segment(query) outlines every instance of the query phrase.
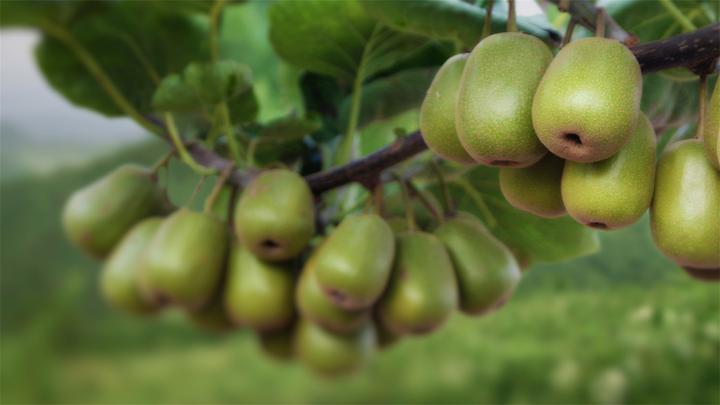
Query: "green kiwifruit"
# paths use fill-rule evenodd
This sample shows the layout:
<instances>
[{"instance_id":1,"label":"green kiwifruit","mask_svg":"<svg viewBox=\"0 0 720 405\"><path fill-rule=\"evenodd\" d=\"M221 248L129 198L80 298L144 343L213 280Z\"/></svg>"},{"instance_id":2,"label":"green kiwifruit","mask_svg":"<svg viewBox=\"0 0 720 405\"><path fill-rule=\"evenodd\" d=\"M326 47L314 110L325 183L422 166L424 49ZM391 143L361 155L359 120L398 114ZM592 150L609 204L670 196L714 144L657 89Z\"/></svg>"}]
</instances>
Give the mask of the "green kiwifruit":
<instances>
[{"instance_id":1,"label":"green kiwifruit","mask_svg":"<svg viewBox=\"0 0 720 405\"><path fill-rule=\"evenodd\" d=\"M166 300L191 310L199 310L209 304L222 276L224 259L227 248L227 230L224 224L212 215L194 212L182 207L164 220L148 245L145 260L146 266L141 278L145 291L154 297Z\"/></svg>"},{"instance_id":2,"label":"green kiwifruit","mask_svg":"<svg viewBox=\"0 0 720 405\"><path fill-rule=\"evenodd\" d=\"M708 282L716 282L720 281L720 267L704 269L698 268L689 267L685 266L686 267L682 267L685 272L693 278L701 281Z\"/></svg>"},{"instance_id":3,"label":"green kiwifruit","mask_svg":"<svg viewBox=\"0 0 720 405\"><path fill-rule=\"evenodd\" d=\"M562 177L562 196L567 212L580 223L598 229L615 229L630 225L638 220L649 208L653 195L656 159L656 143L654 131L649 120L642 113L636 128L628 142L614 155L608 159L592 163L566 162Z\"/></svg>"},{"instance_id":4,"label":"green kiwifruit","mask_svg":"<svg viewBox=\"0 0 720 405\"><path fill-rule=\"evenodd\" d=\"M562 48L550 65L538 87L533 101L532 112L533 125L540 141L553 153L567 160L585 163L603 160L612 156L627 142L637 123L642 92L642 78L639 64L630 50L617 40L594 37L576 40Z\"/></svg>"},{"instance_id":5,"label":"green kiwifruit","mask_svg":"<svg viewBox=\"0 0 720 405\"><path fill-rule=\"evenodd\" d=\"M566 213L561 194L561 180L565 161L549 153L538 162L526 168L500 168L499 173L499 182L502 193L506 200L514 207L541 217L553 218L565 215Z\"/></svg>"},{"instance_id":6,"label":"green kiwifruit","mask_svg":"<svg viewBox=\"0 0 720 405\"><path fill-rule=\"evenodd\" d=\"M153 173L149 170L138 165L126 164L117 168L110 173L87 186L73 193L67 201L63 210L62 220L65 231L71 241L93 257L104 258L121 239L129 229L142 219L166 211L166 201L162 192L157 186Z\"/></svg>"},{"instance_id":7,"label":"green kiwifruit","mask_svg":"<svg viewBox=\"0 0 720 405\"><path fill-rule=\"evenodd\" d=\"M225 307L231 318L239 325L249 326L258 331L264 332L286 328L292 322L295 311L294 299L295 283L295 273L288 265L262 261L245 247L235 242L231 249L231 254L228 266L228 278L224 296Z\"/></svg>"},{"instance_id":8,"label":"green kiwifruit","mask_svg":"<svg viewBox=\"0 0 720 405\"><path fill-rule=\"evenodd\" d=\"M234 222L237 235L243 245L260 258L267 261L284 261L297 256L307 245L315 232L315 212L312 194L305 180L295 172L283 169L276 169L266 171L257 176L244 191L236 206Z\"/></svg>"},{"instance_id":9,"label":"green kiwifruit","mask_svg":"<svg viewBox=\"0 0 720 405\"><path fill-rule=\"evenodd\" d=\"M230 317L224 306L222 298L221 291L217 291L215 296L211 300L211 302L199 310L192 312L188 312L187 315L191 322L202 329L212 332L227 332L238 328Z\"/></svg>"},{"instance_id":10,"label":"green kiwifruit","mask_svg":"<svg viewBox=\"0 0 720 405\"><path fill-rule=\"evenodd\" d=\"M327 376L337 376L351 373L358 370L366 364L375 351L377 346L376 337L372 322L368 322L359 330L351 334L334 334L311 322L301 320L298 325L295 336L295 352L299 359L308 367L319 374Z\"/></svg>"},{"instance_id":11,"label":"green kiwifruit","mask_svg":"<svg viewBox=\"0 0 720 405\"><path fill-rule=\"evenodd\" d=\"M368 310L364 309L351 311L340 308L333 302L329 296L325 294L317 280L316 271L317 253L309 258L304 267L297 286L296 300L298 309L300 313L304 318L317 324L328 330L338 333L347 333L356 331L365 324L369 316Z\"/></svg>"},{"instance_id":12,"label":"green kiwifruit","mask_svg":"<svg viewBox=\"0 0 720 405\"><path fill-rule=\"evenodd\" d=\"M288 361L293 359L294 355L294 339L295 325L292 325L284 329L277 331L258 333L257 336L258 341L261 348L264 353L276 360L283 361Z\"/></svg>"},{"instance_id":13,"label":"green kiwifruit","mask_svg":"<svg viewBox=\"0 0 720 405\"><path fill-rule=\"evenodd\" d=\"M337 306L350 310L368 308L377 300L387 284L389 278L395 251L395 238L392 230L381 216L373 214L359 214L345 217L316 253L315 276L323 290Z\"/></svg>"},{"instance_id":14,"label":"green kiwifruit","mask_svg":"<svg viewBox=\"0 0 720 405\"><path fill-rule=\"evenodd\" d=\"M661 157L657 168L655 192L650 212L653 235L656 244L663 253L681 266L700 269L716 269L720 261L720 173L713 168L706 156L701 139L693 139L678 142L670 145Z\"/></svg>"},{"instance_id":15,"label":"green kiwifruit","mask_svg":"<svg viewBox=\"0 0 720 405\"><path fill-rule=\"evenodd\" d=\"M518 263L510 250L490 233L480 221L468 215L449 219L435 231L435 235L441 240L450 254L457 279L460 301L460 308L463 312L476 315L481 314L494 310L506 302L511 296L521 277L521 273Z\"/></svg>"},{"instance_id":16,"label":"green kiwifruit","mask_svg":"<svg viewBox=\"0 0 720 405\"><path fill-rule=\"evenodd\" d=\"M540 40L524 33L512 32L492 35L481 41L473 50L468 59L463 73L457 101L456 124L460 141L468 153L479 163L495 166L524 167L537 162L548 151L537 138L532 123L531 108L536 89L545 71L552 59L552 54L547 46Z\"/></svg>"},{"instance_id":17,"label":"green kiwifruit","mask_svg":"<svg viewBox=\"0 0 720 405\"><path fill-rule=\"evenodd\" d=\"M428 89L420 110L420 120L419 125L423 138L431 151L443 158L463 164L471 164L476 162L464 149L459 140L455 125L455 112L457 96L460 85L460 81L468 54L459 54L448 59L438 71Z\"/></svg>"},{"instance_id":18,"label":"green kiwifruit","mask_svg":"<svg viewBox=\"0 0 720 405\"><path fill-rule=\"evenodd\" d=\"M131 313L142 314L154 312L161 306L142 295L139 286L139 273L144 271L144 255L148 244L164 219L157 217L152 217L143 220L131 228L112 251L103 267L100 278L101 291L104 298L114 307Z\"/></svg>"},{"instance_id":19,"label":"green kiwifruit","mask_svg":"<svg viewBox=\"0 0 720 405\"><path fill-rule=\"evenodd\" d=\"M458 289L452 263L448 253L440 240L434 235L423 232L409 232L397 236L397 253L391 279L386 291L378 304L379 315L384 325L396 334L418 334L427 333L441 326L458 306Z\"/></svg>"},{"instance_id":20,"label":"green kiwifruit","mask_svg":"<svg viewBox=\"0 0 720 405\"><path fill-rule=\"evenodd\" d=\"M720 78L718 78L710 100L707 106L704 125L703 123L703 136L706 154L713 166L720 171Z\"/></svg>"}]
</instances>

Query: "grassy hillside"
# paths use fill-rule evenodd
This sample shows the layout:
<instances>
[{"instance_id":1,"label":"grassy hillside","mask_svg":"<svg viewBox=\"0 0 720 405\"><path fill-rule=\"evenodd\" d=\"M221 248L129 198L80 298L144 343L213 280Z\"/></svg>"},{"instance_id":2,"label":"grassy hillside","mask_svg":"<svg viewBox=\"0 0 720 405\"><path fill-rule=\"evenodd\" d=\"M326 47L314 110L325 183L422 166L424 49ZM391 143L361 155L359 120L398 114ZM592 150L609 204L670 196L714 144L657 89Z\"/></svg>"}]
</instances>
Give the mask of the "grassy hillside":
<instances>
[{"instance_id":1,"label":"grassy hillside","mask_svg":"<svg viewBox=\"0 0 720 405\"><path fill-rule=\"evenodd\" d=\"M603 251L597 255L561 264L535 266L529 271L517 293L503 310L480 320L456 315L446 328L430 337L411 339L380 355L360 375L335 381L320 380L297 366L277 363L261 355L248 331L219 336L192 329L181 314L172 311L153 319L136 319L109 310L99 298L96 286L98 264L86 258L64 241L58 215L69 193L124 161L151 162L161 153L158 144L147 144L107 157L85 167L59 171L49 176L2 184L0 282L2 350L0 402L144 403L151 402L409 402L716 403L720 402L720 285L694 282L657 253L650 240L647 219L629 229L602 235ZM181 167L172 166L171 194L178 203L184 201L193 185Z\"/></svg>"}]
</instances>

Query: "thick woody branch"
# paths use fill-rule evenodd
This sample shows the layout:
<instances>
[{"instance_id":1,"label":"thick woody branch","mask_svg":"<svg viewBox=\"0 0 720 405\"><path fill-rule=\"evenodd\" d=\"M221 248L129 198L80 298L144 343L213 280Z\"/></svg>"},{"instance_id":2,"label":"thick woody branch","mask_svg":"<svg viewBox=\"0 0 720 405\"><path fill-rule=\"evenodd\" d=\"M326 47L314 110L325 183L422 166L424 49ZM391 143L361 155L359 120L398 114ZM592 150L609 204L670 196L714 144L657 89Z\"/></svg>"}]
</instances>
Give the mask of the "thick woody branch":
<instances>
[{"instance_id":1,"label":"thick woody branch","mask_svg":"<svg viewBox=\"0 0 720 405\"><path fill-rule=\"evenodd\" d=\"M590 0L549 0L548 1L557 5L561 10L569 13L576 22L593 32L596 30L596 25L598 9ZM616 39L627 44L632 44L637 39L626 31L616 22L609 15L605 15L606 32L608 37Z\"/></svg>"},{"instance_id":2,"label":"thick woody branch","mask_svg":"<svg viewBox=\"0 0 720 405\"><path fill-rule=\"evenodd\" d=\"M701 65L706 65L720 57L720 24L715 24L695 31L666 39L635 46L630 48L641 66L643 73L647 73L677 67L695 68ZM306 178L315 195L352 182L371 183L387 168L414 156L427 149L420 133L416 132L372 154L339 167L310 175ZM198 144L190 144L189 151L197 161L206 166L222 170L231 162ZM244 186L254 174L246 171L235 171L230 179L233 184ZM580 3L575 1L570 4Z\"/></svg>"}]
</instances>

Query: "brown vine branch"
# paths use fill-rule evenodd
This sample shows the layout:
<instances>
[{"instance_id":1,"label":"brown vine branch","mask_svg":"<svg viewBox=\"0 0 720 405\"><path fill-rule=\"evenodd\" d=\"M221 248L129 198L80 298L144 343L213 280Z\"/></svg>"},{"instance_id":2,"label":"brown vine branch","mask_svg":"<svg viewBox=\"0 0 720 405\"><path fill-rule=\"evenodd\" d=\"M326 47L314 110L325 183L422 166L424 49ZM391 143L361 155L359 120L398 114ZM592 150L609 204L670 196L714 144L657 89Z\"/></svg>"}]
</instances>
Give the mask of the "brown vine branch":
<instances>
[{"instance_id":1,"label":"brown vine branch","mask_svg":"<svg viewBox=\"0 0 720 405\"><path fill-rule=\"evenodd\" d=\"M648 73L678 67L694 68L720 57L720 24L715 24L698 30L666 39L639 45L630 48L641 66L643 73ZM318 194L352 182L365 182L378 176L382 171L427 149L420 132L417 131L372 154L339 167L307 176L306 178L313 192ZM222 170L233 162L219 156L212 151L197 143L188 144L188 149L195 159L204 166ZM244 186L257 172L235 170L229 180L233 184ZM580 1L570 2L571 8ZM595 14L591 16L594 23ZM577 20L582 24L582 19Z\"/></svg>"},{"instance_id":2,"label":"brown vine branch","mask_svg":"<svg viewBox=\"0 0 720 405\"><path fill-rule=\"evenodd\" d=\"M593 32L596 31L596 24L598 12L598 8L589 0L574 0L570 1L556 0L547 0L550 2L557 5L560 9L571 14L573 19L578 23ZM626 44L631 45L635 43L637 39L632 35L627 32L613 19L607 13L606 12L604 18L606 27L607 37L616 39Z\"/></svg>"}]
</instances>

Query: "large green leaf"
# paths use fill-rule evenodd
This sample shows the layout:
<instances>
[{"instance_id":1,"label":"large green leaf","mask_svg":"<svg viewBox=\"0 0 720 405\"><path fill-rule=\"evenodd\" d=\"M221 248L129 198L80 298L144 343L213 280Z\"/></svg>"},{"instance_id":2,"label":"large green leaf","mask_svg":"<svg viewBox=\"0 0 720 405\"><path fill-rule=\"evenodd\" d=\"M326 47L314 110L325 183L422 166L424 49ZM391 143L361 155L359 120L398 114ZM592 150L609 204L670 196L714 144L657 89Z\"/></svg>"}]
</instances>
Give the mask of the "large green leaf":
<instances>
[{"instance_id":1,"label":"large green leaf","mask_svg":"<svg viewBox=\"0 0 720 405\"><path fill-rule=\"evenodd\" d=\"M262 166L270 163L300 156L306 149L304 141L305 137L320 129L320 122L315 120L300 118L292 115L274 120L263 126L258 135L252 140L254 151L254 159L256 163Z\"/></svg>"},{"instance_id":2,"label":"large green leaf","mask_svg":"<svg viewBox=\"0 0 720 405\"><path fill-rule=\"evenodd\" d=\"M278 54L289 63L306 70L332 76L348 82L354 81L358 75L363 80L387 68L418 49L426 40L419 36L400 33L383 26L374 19L367 15L357 1L349 0L340 2L317 0L298 1L284 0L274 4L270 11L270 36L273 46Z\"/></svg>"},{"instance_id":3,"label":"large green leaf","mask_svg":"<svg viewBox=\"0 0 720 405\"><path fill-rule=\"evenodd\" d=\"M466 173L463 177L475 190L471 192L455 183L451 183L450 188L453 200L460 210L471 212L484 221L493 234L509 246L522 263L526 264L563 261L597 252L600 247L596 232L577 223L567 216L556 219L541 218L514 208L504 199L499 186L497 169L479 166Z\"/></svg>"},{"instance_id":4,"label":"large green leaf","mask_svg":"<svg viewBox=\"0 0 720 405\"><path fill-rule=\"evenodd\" d=\"M360 2L368 14L393 28L439 40L454 40L464 48L469 49L473 48L480 39L483 31L485 12L482 8L456 0L367 0ZM547 24L539 24L533 20L517 18L518 29L522 31L548 41L553 41L557 42L560 38L558 33ZM493 12L492 27L493 32L504 31L507 19L505 12L499 10Z\"/></svg>"},{"instance_id":5,"label":"large green leaf","mask_svg":"<svg viewBox=\"0 0 720 405\"><path fill-rule=\"evenodd\" d=\"M72 24L66 27L57 25L59 29L66 30L92 57L107 74L116 88L141 113L151 113L151 99L156 86L155 76L163 77L170 73L177 72L193 60L204 60L208 58L206 22L187 15L149 12L142 2L113 2L102 11L75 18ZM114 116L123 114L72 50L68 47L68 43L46 33L36 50L36 57L42 72L53 87L74 104L95 110L104 114Z\"/></svg>"},{"instance_id":6,"label":"large green leaf","mask_svg":"<svg viewBox=\"0 0 720 405\"><path fill-rule=\"evenodd\" d=\"M373 122L386 120L410 110L419 108L437 69L433 68L420 68L407 70L372 81L363 88L360 117L357 128L361 128ZM352 98L347 97L340 106L340 125L344 126L347 122Z\"/></svg>"}]
</instances>

